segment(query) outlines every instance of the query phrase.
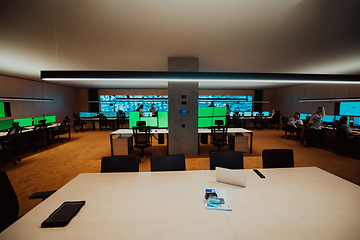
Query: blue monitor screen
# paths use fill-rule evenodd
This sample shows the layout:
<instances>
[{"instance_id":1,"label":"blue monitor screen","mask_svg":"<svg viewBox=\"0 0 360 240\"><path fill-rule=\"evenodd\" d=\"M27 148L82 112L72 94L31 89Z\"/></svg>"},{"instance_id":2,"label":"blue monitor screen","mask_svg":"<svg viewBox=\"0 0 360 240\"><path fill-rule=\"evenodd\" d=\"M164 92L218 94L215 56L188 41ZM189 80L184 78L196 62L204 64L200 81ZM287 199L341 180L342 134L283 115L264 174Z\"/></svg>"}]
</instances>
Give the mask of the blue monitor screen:
<instances>
[{"instance_id":1,"label":"blue monitor screen","mask_svg":"<svg viewBox=\"0 0 360 240\"><path fill-rule=\"evenodd\" d=\"M360 117L354 117L353 122L353 126L358 127L360 126Z\"/></svg>"},{"instance_id":2,"label":"blue monitor screen","mask_svg":"<svg viewBox=\"0 0 360 240\"><path fill-rule=\"evenodd\" d=\"M268 111L266 112L262 112L263 116L267 117L270 116Z\"/></svg>"},{"instance_id":3,"label":"blue monitor screen","mask_svg":"<svg viewBox=\"0 0 360 240\"><path fill-rule=\"evenodd\" d=\"M335 118L335 116L331 115L325 115L324 118L322 118L323 123L333 123Z\"/></svg>"},{"instance_id":4,"label":"blue monitor screen","mask_svg":"<svg viewBox=\"0 0 360 240\"><path fill-rule=\"evenodd\" d=\"M342 116L334 116L334 120L339 121L341 117ZM348 116L347 121L348 126L350 122L350 118Z\"/></svg>"},{"instance_id":5,"label":"blue monitor screen","mask_svg":"<svg viewBox=\"0 0 360 240\"><path fill-rule=\"evenodd\" d=\"M340 105L340 110L339 115L352 116L360 116L360 102L341 102Z\"/></svg>"},{"instance_id":6,"label":"blue monitor screen","mask_svg":"<svg viewBox=\"0 0 360 240\"><path fill-rule=\"evenodd\" d=\"M300 113L300 119L302 120L306 120L306 117L311 115L303 113Z\"/></svg>"},{"instance_id":7,"label":"blue monitor screen","mask_svg":"<svg viewBox=\"0 0 360 240\"><path fill-rule=\"evenodd\" d=\"M110 118L116 118L117 117L117 113L115 112L100 112L101 115L102 113L105 117Z\"/></svg>"},{"instance_id":8,"label":"blue monitor screen","mask_svg":"<svg viewBox=\"0 0 360 240\"><path fill-rule=\"evenodd\" d=\"M80 112L80 118L86 118L97 117L98 113L96 112Z\"/></svg>"},{"instance_id":9,"label":"blue monitor screen","mask_svg":"<svg viewBox=\"0 0 360 240\"><path fill-rule=\"evenodd\" d=\"M252 116L255 116L260 113L258 112L253 112Z\"/></svg>"},{"instance_id":10,"label":"blue monitor screen","mask_svg":"<svg viewBox=\"0 0 360 240\"><path fill-rule=\"evenodd\" d=\"M253 114L250 112L244 112L244 116L249 117Z\"/></svg>"}]
</instances>

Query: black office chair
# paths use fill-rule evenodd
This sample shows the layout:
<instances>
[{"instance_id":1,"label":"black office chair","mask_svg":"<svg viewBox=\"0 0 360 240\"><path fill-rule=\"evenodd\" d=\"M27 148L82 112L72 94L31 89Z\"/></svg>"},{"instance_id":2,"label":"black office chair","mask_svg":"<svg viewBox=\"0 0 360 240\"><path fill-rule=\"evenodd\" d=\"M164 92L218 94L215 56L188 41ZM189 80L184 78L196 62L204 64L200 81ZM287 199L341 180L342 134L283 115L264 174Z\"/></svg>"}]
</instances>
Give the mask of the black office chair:
<instances>
[{"instance_id":1,"label":"black office chair","mask_svg":"<svg viewBox=\"0 0 360 240\"><path fill-rule=\"evenodd\" d=\"M111 125L110 121L108 121L107 117L102 114L100 114L99 117L99 127L101 132L104 128L107 131L110 127L110 123Z\"/></svg>"},{"instance_id":2,"label":"black office chair","mask_svg":"<svg viewBox=\"0 0 360 240\"><path fill-rule=\"evenodd\" d=\"M141 149L141 153L137 155L141 156L140 157L139 161L141 162L141 157L143 157L145 155L151 156L153 154L149 153L145 153L144 150L144 149L149 147L151 146L150 137L150 132L151 130L149 126L144 126L140 127L133 127L133 134L135 141L134 147L140 149Z\"/></svg>"},{"instance_id":3,"label":"black office chair","mask_svg":"<svg viewBox=\"0 0 360 240\"><path fill-rule=\"evenodd\" d=\"M183 154L172 154L174 155L169 155L153 157L151 159L151 171L186 171L185 159L185 155Z\"/></svg>"},{"instance_id":4,"label":"black office chair","mask_svg":"<svg viewBox=\"0 0 360 240\"><path fill-rule=\"evenodd\" d=\"M221 167L231 169L244 169L243 158L243 153L240 151L223 152L219 151L211 151L210 154L210 170L215 170L215 167Z\"/></svg>"},{"instance_id":5,"label":"black office chair","mask_svg":"<svg viewBox=\"0 0 360 240\"><path fill-rule=\"evenodd\" d=\"M219 152L220 150L220 148L227 145L227 127L217 125L219 126L213 127L211 127L211 134L212 142L211 142L214 146L218 147ZM222 120L217 120L216 119L215 124L217 124L217 121L221 121L222 123Z\"/></svg>"},{"instance_id":6,"label":"black office chair","mask_svg":"<svg viewBox=\"0 0 360 240\"><path fill-rule=\"evenodd\" d=\"M62 121L62 122L60 126L59 126L57 130L56 128L53 132L53 135L58 137L57 139L61 141L63 144L63 139L59 137L61 136L59 135L69 134L70 130L70 119L66 118ZM68 139L67 137L68 142L70 138L70 134Z\"/></svg>"},{"instance_id":7,"label":"black office chair","mask_svg":"<svg viewBox=\"0 0 360 240\"><path fill-rule=\"evenodd\" d=\"M17 196L7 175L5 171L0 171L0 191L1 195L0 200L0 233L12 224L18 219L19 209L19 204ZM41 196L37 198L43 198L43 200L50 196L50 195L56 191L50 191L46 192L39 192L32 195L33 196Z\"/></svg>"},{"instance_id":8,"label":"black office chair","mask_svg":"<svg viewBox=\"0 0 360 240\"><path fill-rule=\"evenodd\" d=\"M126 125L127 120L126 122L125 112L121 110L117 112L117 118L116 123L117 121L117 125L118 129L120 124L121 128L122 128L125 123Z\"/></svg>"},{"instance_id":9,"label":"black office chair","mask_svg":"<svg viewBox=\"0 0 360 240\"><path fill-rule=\"evenodd\" d=\"M81 131L83 132L85 131L83 127L84 127L85 123L86 125L87 123L86 121L82 121L77 113L73 113L73 120L74 126L74 130L77 134L77 131ZM80 126L80 128L76 130L76 126Z\"/></svg>"},{"instance_id":10,"label":"black office chair","mask_svg":"<svg viewBox=\"0 0 360 240\"><path fill-rule=\"evenodd\" d=\"M267 149L262 151L263 168L285 168L294 167L294 161L293 150L291 149Z\"/></svg>"},{"instance_id":11,"label":"black office chair","mask_svg":"<svg viewBox=\"0 0 360 240\"><path fill-rule=\"evenodd\" d=\"M102 157L101 168L101 173L112 172L139 172L139 158L138 156L119 155L119 156Z\"/></svg>"},{"instance_id":12,"label":"black office chair","mask_svg":"<svg viewBox=\"0 0 360 240\"><path fill-rule=\"evenodd\" d=\"M278 131L280 128L280 121L281 113L280 111L276 111L274 115L273 114L272 118L269 119L269 124L270 126L268 127L273 129L275 124L279 125L278 126Z\"/></svg>"},{"instance_id":13,"label":"black office chair","mask_svg":"<svg viewBox=\"0 0 360 240\"><path fill-rule=\"evenodd\" d=\"M282 137L284 138L285 136L288 140L291 137L295 137L296 128L290 125L288 125L289 119L284 114L282 118L281 118L283 125L282 129L286 132L285 133ZM286 134L289 133L289 135Z\"/></svg>"},{"instance_id":14,"label":"black office chair","mask_svg":"<svg viewBox=\"0 0 360 240\"><path fill-rule=\"evenodd\" d=\"M22 161L20 160L22 159L13 157L13 158L7 156L9 152L14 152L14 156L18 156L21 146L18 141L19 135L21 133L22 129L19 125L19 123L18 122L14 122L12 127L9 130L6 136L0 138L0 153L1 153L4 164L8 161L13 162L14 165L17 165L17 161Z\"/></svg>"}]
</instances>

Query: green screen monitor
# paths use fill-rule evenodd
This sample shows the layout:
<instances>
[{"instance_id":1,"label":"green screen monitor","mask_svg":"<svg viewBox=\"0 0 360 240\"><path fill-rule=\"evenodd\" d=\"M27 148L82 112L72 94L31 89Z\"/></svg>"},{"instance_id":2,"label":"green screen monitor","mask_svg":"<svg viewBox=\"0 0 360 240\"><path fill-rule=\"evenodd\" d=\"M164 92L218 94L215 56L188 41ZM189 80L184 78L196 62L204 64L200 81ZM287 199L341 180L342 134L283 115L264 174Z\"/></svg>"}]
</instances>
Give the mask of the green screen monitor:
<instances>
[{"instance_id":1,"label":"green screen monitor","mask_svg":"<svg viewBox=\"0 0 360 240\"><path fill-rule=\"evenodd\" d=\"M158 121L157 117L140 117L140 121L144 121L146 122L146 126L155 127L157 127L157 121Z\"/></svg>"},{"instance_id":2,"label":"green screen monitor","mask_svg":"<svg viewBox=\"0 0 360 240\"><path fill-rule=\"evenodd\" d=\"M158 128L168 128L168 112L166 111L158 111Z\"/></svg>"},{"instance_id":3,"label":"green screen monitor","mask_svg":"<svg viewBox=\"0 0 360 240\"><path fill-rule=\"evenodd\" d=\"M198 127L200 128L204 128L211 127L212 125L212 119L214 118L210 117L205 117L201 118L198 118Z\"/></svg>"},{"instance_id":4,"label":"green screen monitor","mask_svg":"<svg viewBox=\"0 0 360 240\"><path fill-rule=\"evenodd\" d=\"M22 127L32 126L33 124L32 118L21 118L19 119L14 119L14 122L19 122L19 126Z\"/></svg>"},{"instance_id":5,"label":"green screen monitor","mask_svg":"<svg viewBox=\"0 0 360 240\"><path fill-rule=\"evenodd\" d=\"M4 120L0 121L0 131L9 129L11 128L13 123L13 119L7 119L9 120Z\"/></svg>"},{"instance_id":6,"label":"green screen monitor","mask_svg":"<svg viewBox=\"0 0 360 240\"><path fill-rule=\"evenodd\" d=\"M134 112L129 112L129 128L134 128L132 127L136 126L137 121L139 121L139 112L137 111L132 111Z\"/></svg>"},{"instance_id":7,"label":"green screen monitor","mask_svg":"<svg viewBox=\"0 0 360 240\"><path fill-rule=\"evenodd\" d=\"M0 102L0 117L5 117L5 111L4 102Z\"/></svg>"},{"instance_id":8,"label":"green screen monitor","mask_svg":"<svg viewBox=\"0 0 360 240\"><path fill-rule=\"evenodd\" d=\"M46 122L47 123L56 123L56 116L54 115L52 116L45 116Z\"/></svg>"},{"instance_id":9,"label":"green screen monitor","mask_svg":"<svg viewBox=\"0 0 360 240\"><path fill-rule=\"evenodd\" d=\"M41 120L45 120L45 117L34 117L33 120L33 124L35 125L39 125L39 121ZM47 124L47 121L46 122Z\"/></svg>"},{"instance_id":10,"label":"green screen monitor","mask_svg":"<svg viewBox=\"0 0 360 240\"><path fill-rule=\"evenodd\" d=\"M226 114L227 108L225 107L214 107L214 111L213 116L226 116Z\"/></svg>"},{"instance_id":11,"label":"green screen monitor","mask_svg":"<svg viewBox=\"0 0 360 240\"><path fill-rule=\"evenodd\" d=\"M213 117L212 120L212 126L218 126L216 125L215 124L215 120L222 120L223 122L224 123L220 126L224 126L226 123L226 117Z\"/></svg>"},{"instance_id":12,"label":"green screen monitor","mask_svg":"<svg viewBox=\"0 0 360 240\"><path fill-rule=\"evenodd\" d=\"M8 102L0 102L0 117L11 117L10 103Z\"/></svg>"},{"instance_id":13,"label":"green screen monitor","mask_svg":"<svg viewBox=\"0 0 360 240\"><path fill-rule=\"evenodd\" d=\"M201 117L212 117L213 115L214 107L199 107L198 110L198 116Z\"/></svg>"}]
</instances>

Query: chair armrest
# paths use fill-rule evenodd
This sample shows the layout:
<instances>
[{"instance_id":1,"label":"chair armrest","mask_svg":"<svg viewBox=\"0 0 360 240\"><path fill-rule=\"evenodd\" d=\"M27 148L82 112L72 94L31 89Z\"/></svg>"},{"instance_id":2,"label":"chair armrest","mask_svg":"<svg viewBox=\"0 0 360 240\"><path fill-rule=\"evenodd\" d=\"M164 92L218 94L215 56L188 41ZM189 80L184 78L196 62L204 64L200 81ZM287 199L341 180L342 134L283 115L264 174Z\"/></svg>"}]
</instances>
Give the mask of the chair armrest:
<instances>
[{"instance_id":1,"label":"chair armrest","mask_svg":"<svg viewBox=\"0 0 360 240\"><path fill-rule=\"evenodd\" d=\"M43 201L51 195L57 191L55 190L53 191L38 192L31 194L33 195L29 196L29 199L37 199L42 198L42 202Z\"/></svg>"}]
</instances>

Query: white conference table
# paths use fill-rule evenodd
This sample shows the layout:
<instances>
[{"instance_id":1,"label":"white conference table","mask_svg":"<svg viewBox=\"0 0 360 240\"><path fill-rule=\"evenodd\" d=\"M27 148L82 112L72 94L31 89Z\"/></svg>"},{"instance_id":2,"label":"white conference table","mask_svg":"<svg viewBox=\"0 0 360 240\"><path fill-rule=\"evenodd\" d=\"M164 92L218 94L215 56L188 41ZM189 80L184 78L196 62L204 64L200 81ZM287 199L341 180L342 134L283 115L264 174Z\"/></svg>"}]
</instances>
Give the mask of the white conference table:
<instances>
[{"instance_id":1,"label":"white conference table","mask_svg":"<svg viewBox=\"0 0 360 240\"><path fill-rule=\"evenodd\" d=\"M47 239L58 240L84 239L88 240L109 239L242 239L250 240L255 239L279 240L316 239L360 239L360 187L336 176L315 167L274 169L259 169L267 178L261 179L250 169L241 171L247 171L247 188L215 182L215 171L150 172L132 173L83 173L79 175L0 234L1 240L34 239L38 240ZM85 200L86 204L67 226L62 228L40 228L41 223L57 208L65 201L77 201ZM233 209L229 212L206 210L203 201L204 189L209 187L226 189Z\"/></svg>"},{"instance_id":2,"label":"white conference table","mask_svg":"<svg viewBox=\"0 0 360 240\"><path fill-rule=\"evenodd\" d=\"M118 135L129 135L133 134L133 130L131 129L119 129L115 131L110 133L110 140L111 152L111 156L113 156L113 136ZM228 128L228 133L245 133L250 134L250 153L252 153L253 139L253 132L249 130L242 128ZM160 129L162 128L157 129L153 128L155 129L151 129L151 134L168 134L169 132L168 128L166 128ZM211 133L211 129L207 128L198 128L198 134L204 133L207 134Z\"/></svg>"}]
</instances>

